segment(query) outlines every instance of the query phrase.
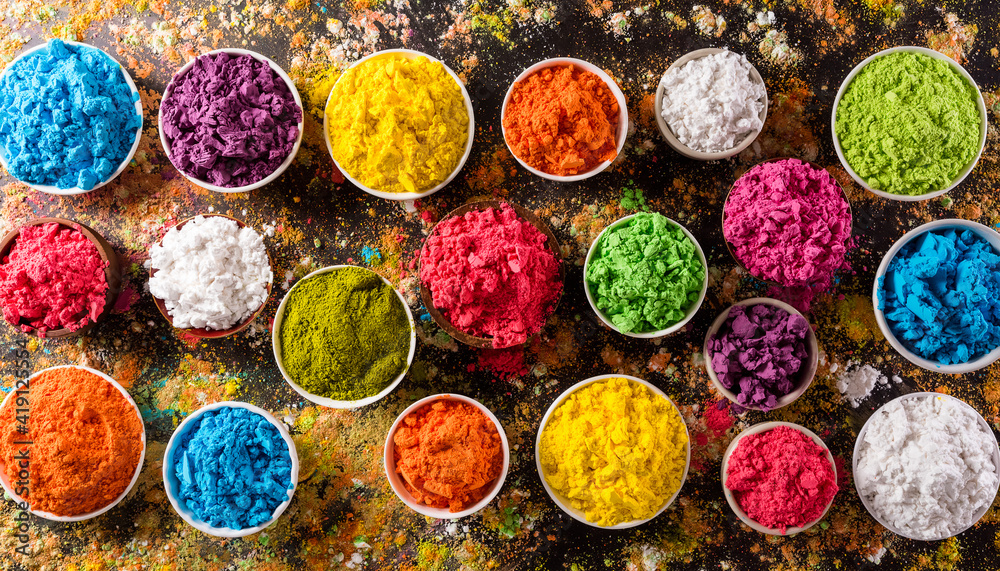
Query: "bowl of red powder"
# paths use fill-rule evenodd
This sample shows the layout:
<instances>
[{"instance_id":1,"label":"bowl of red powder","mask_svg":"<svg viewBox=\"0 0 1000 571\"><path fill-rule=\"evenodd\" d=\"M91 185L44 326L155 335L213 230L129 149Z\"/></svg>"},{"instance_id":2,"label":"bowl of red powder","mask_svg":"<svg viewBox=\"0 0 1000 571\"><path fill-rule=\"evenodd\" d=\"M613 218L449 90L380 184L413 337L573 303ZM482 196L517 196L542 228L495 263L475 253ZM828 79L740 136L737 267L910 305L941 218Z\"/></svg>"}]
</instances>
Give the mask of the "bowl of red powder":
<instances>
[{"instance_id":1,"label":"bowl of red powder","mask_svg":"<svg viewBox=\"0 0 1000 571\"><path fill-rule=\"evenodd\" d=\"M510 449L503 426L491 411L474 399L459 394L438 394L421 399L406 408L397 418L389 430L384 449L384 464L387 477L394 492L408 507L425 516L441 519L457 519L476 513L492 501L502 488L510 465Z\"/></svg>"},{"instance_id":2,"label":"bowl of red powder","mask_svg":"<svg viewBox=\"0 0 1000 571\"><path fill-rule=\"evenodd\" d=\"M87 333L110 310L121 288L121 272L118 257L113 248L102 236L86 225L62 218L40 218L8 233L0 242L0 304L6 321L24 332L47 338L62 338Z\"/></svg>"},{"instance_id":3,"label":"bowl of red powder","mask_svg":"<svg viewBox=\"0 0 1000 571\"><path fill-rule=\"evenodd\" d=\"M735 514L752 529L770 535L790 535L804 531L822 520L832 504L838 490L836 465L830 451L818 436L802 426L786 422L764 422L745 430L733 440L723 456L721 478L724 495Z\"/></svg>"},{"instance_id":4,"label":"bowl of red powder","mask_svg":"<svg viewBox=\"0 0 1000 571\"><path fill-rule=\"evenodd\" d=\"M16 503L28 506L30 512L48 520L70 522L86 520L105 513L124 499L137 481L144 461L146 438L142 417L137 405L124 388L108 375L90 368L76 365L64 365L37 371L26 380L19 380L0 406L0 484Z\"/></svg>"},{"instance_id":5,"label":"bowl of red powder","mask_svg":"<svg viewBox=\"0 0 1000 571\"><path fill-rule=\"evenodd\" d=\"M301 98L292 80L277 63L258 53L243 49L227 48L208 52L190 61L175 73L163 94L158 117L160 142L174 167L193 184L212 191L230 193L251 191L275 181L293 162L302 142L304 130L304 116Z\"/></svg>"},{"instance_id":6,"label":"bowl of red powder","mask_svg":"<svg viewBox=\"0 0 1000 571\"><path fill-rule=\"evenodd\" d=\"M421 296L427 310L437 324L456 340L475 347L504 348L523 344L540 331L561 297L565 277L558 243L553 233L542 220L523 207L506 202L480 201L467 204L451 212L434 227L421 249L420 262Z\"/></svg>"},{"instance_id":7,"label":"bowl of red powder","mask_svg":"<svg viewBox=\"0 0 1000 571\"><path fill-rule=\"evenodd\" d=\"M608 168L622 152L628 131L628 111L625 97L615 81L600 68L583 60L572 58L550 58L532 65L519 74L507 91L501 113L503 134L509 150L520 164L534 174L550 180L570 182L586 179Z\"/></svg>"}]
</instances>

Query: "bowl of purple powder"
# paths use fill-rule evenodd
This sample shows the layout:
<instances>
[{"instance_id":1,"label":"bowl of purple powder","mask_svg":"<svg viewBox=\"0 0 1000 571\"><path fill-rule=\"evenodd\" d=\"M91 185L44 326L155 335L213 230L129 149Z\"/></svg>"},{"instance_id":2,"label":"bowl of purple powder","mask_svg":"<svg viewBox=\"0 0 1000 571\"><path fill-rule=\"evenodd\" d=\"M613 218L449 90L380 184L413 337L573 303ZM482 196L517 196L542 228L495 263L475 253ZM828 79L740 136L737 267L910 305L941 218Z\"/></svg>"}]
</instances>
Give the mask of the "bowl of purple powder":
<instances>
[{"instance_id":1,"label":"bowl of purple powder","mask_svg":"<svg viewBox=\"0 0 1000 571\"><path fill-rule=\"evenodd\" d=\"M250 191L264 186L278 178L294 160L302 141L304 124L301 98L291 79L275 62L260 54L246 50L229 48L209 52L194 59L179 70L165 89L159 113L161 143L174 167L192 183L212 191L229 193Z\"/></svg>"},{"instance_id":2,"label":"bowl of purple powder","mask_svg":"<svg viewBox=\"0 0 1000 571\"><path fill-rule=\"evenodd\" d=\"M705 338L704 351L707 371L714 387L735 405L744 409L768 411L787 406L804 393L811 384L816 372L818 363L818 344L811 326L801 313L786 303L771 298L751 298L734 304L721 313L712 324Z\"/></svg>"}]
</instances>

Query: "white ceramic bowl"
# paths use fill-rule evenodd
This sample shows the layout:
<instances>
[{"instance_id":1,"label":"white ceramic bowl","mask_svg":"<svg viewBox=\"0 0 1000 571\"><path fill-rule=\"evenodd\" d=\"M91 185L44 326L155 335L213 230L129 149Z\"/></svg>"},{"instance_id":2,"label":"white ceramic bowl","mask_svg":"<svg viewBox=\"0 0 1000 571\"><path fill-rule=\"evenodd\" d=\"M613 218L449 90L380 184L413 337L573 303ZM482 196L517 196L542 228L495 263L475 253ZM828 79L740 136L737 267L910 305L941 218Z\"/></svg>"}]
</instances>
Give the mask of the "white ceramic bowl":
<instances>
[{"instance_id":1,"label":"white ceramic bowl","mask_svg":"<svg viewBox=\"0 0 1000 571\"><path fill-rule=\"evenodd\" d=\"M50 367L34 373L29 378L29 386L31 380L48 371L65 368L74 368L83 370L98 376L110 383L119 391L132 406L143 428L141 439L142 448L136 468L129 484L115 500L106 506L95 511L75 516L61 516L38 510L28 509L32 514L48 520L62 522L75 522L87 520L98 516L110 510L122 501L129 493L137 481L143 467L147 443L145 429L140 411L134 400L123 387L107 374L85 366L77 365L64 365L62 366ZM0 460L0 485L3 489L18 504L27 501L14 492L14 487L6 474L5 465ZM0 405L0 409L6 406L7 401L17 393L12 389Z\"/></svg>"},{"instance_id":2,"label":"white ceramic bowl","mask_svg":"<svg viewBox=\"0 0 1000 571\"><path fill-rule=\"evenodd\" d=\"M710 339L716 335L728 317L732 308L738 306L746 306L762 304L779 308L790 314L806 318L797 310L788 304L775 299L763 297L757 297L737 302L719 314L707 332L703 348L707 371L714 387L729 400L738 406L752 410L761 410L760 406L749 406L738 403L736 394L722 384L712 366L710 352L708 347ZM800 371L798 383L793 391L778 399L776 406L772 410L776 410L792 403L806 391L813 381L818 365L818 344L814 331L810 325L805 342L809 353L809 360Z\"/></svg>"},{"instance_id":3,"label":"white ceramic bowl","mask_svg":"<svg viewBox=\"0 0 1000 571\"><path fill-rule=\"evenodd\" d=\"M234 538L247 536L261 531L275 522L290 504L298 483L299 462L295 445L286 427L265 410L247 403L235 401L226 401L207 405L190 414L174 431L167 444L163 459L163 476L164 484L169 501L174 510L188 524L205 533L218 537ZM237 530L226 527L222 528L211 526L196 517L192 511L178 502L177 496L180 484L176 476L171 459L183 436L190 432L193 426L193 422L205 413L227 407L232 408L242 408L260 415L276 428L287 446L291 462L290 480L293 487L287 491L287 499L276 507L271 518L266 522L258 526Z\"/></svg>"},{"instance_id":4,"label":"white ceramic bowl","mask_svg":"<svg viewBox=\"0 0 1000 571\"><path fill-rule=\"evenodd\" d=\"M601 240L608 231L623 225L639 214L634 214L622 218L609 225L599 234L590 247L584 265L584 288L589 305L603 323L612 329L630 337L647 339L660 337L671 334L682 329L695 315L705 299L708 285L708 264L703 250L696 238L682 225L671 219L667 218L670 223L680 228L683 232L695 245L699 257L705 269L705 276L698 300L689 307L683 319L667 328L662 330L644 333L624 332L620 330L597 308L596 301L592 293L586 276L590 261L596 253Z\"/></svg>"},{"instance_id":5,"label":"white ceramic bowl","mask_svg":"<svg viewBox=\"0 0 1000 571\"><path fill-rule=\"evenodd\" d=\"M970 74L960 65L949 57L941 53L927 48L914 46L898 46L878 52L870 56L854 67L842 83L836 95L831 116L831 131L835 150L842 166L859 185L876 195L891 200L913 202L926 200L940 196L957 187L971 172L980 158L985 147L987 132L987 110L980 89ZM871 188L849 165L843 153L836 130L837 113L840 101L847 87L858 73L869 63L876 58L900 51L919 53L949 63L977 92L977 105L981 120L979 150L975 157L952 182L949 187L920 195L905 195L895 194Z\"/></svg>"},{"instance_id":6,"label":"white ceramic bowl","mask_svg":"<svg viewBox=\"0 0 1000 571\"><path fill-rule=\"evenodd\" d=\"M279 166L268 176L255 183L239 187L227 187L217 186L189 175L175 166L180 174L195 185L215 192L228 193L246 192L260 188L277 179L291 165L295 158L303 140L305 111L299 94L293 81L277 63L263 55L253 51L235 48L226 48L207 52L198 57L221 53L226 53L237 56L248 55L259 61L267 63L276 74L285 82L302 114L298 124L299 133L295 143L289 154ZM198 58L194 58L178 70L173 76L163 92L162 101L168 98L172 92L175 81L191 69ZM171 146L166 137L162 126L164 122L161 105L158 115L159 135L162 147L166 152L169 160Z\"/></svg>"},{"instance_id":7,"label":"white ceramic bowl","mask_svg":"<svg viewBox=\"0 0 1000 571\"><path fill-rule=\"evenodd\" d=\"M731 456L741 439L749 435L768 431L779 426L784 426L798 431L808 436L825 451L835 477L837 473L837 468L833 457L825 443L813 432L798 424L777 421L761 423L755 425L741 432L731 443L724 454L721 469L721 482L724 494L729 505L741 521L756 531L770 535L791 535L804 531L813 526L824 518L832 505L836 495L829 501L821 516L802 527L787 527L786 532L782 534L779 529L766 527L750 518L739 506L732 491L726 486L728 474L728 464Z\"/></svg>"},{"instance_id":8,"label":"white ceramic bowl","mask_svg":"<svg viewBox=\"0 0 1000 571\"><path fill-rule=\"evenodd\" d=\"M963 401L949 395L931 392L918 392L900 396L879 408L866 422L858 434L853 452L852 465L852 474L857 474L859 451L872 419L887 405L898 400L920 398L943 398L950 399L964 406L975 414L980 424L988 434L993 437L994 462L998 476L998 484L1000 484L1000 450L992 429L979 412ZM900 536L919 541L934 541L946 539L963 532L975 525L990 509L991 503L984 506L975 514L970 524L951 536L934 537L927 539L912 537L903 532L878 516L870 504L868 499L862 493L856 477L854 478L855 488L864 506L870 515L880 524L887 529ZM1000 485L994 488L993 495L995 496Z\"/></svg>"},{"instance_id":9,"label":"white ceramic bowl","mask_svg":"<svg viewBox=\"0 0 1000 571\"><path fill-rule=\"evenodd\" d=\"M603 80L617 101L619 108L619 121L616 130L616 158L621 155L628 133L628 110L626 100L621 90L612 78L600 68L588 62L579 59L562 57L543 60L525 69L511 84L507 90L501 112L501 125L503 138L510 152L521 166L530 172L545 179L561 182L572 182L587 179L607 169L615 161L603 161L587 172L574 175L562 176L545 173L526 164L510 147L503 124L507 106L511 98L514 87L530 75L541 69L571 64L586 71L593 73Z\"/></svg>"},{"instance_id":10,"label":"white ceramic bowl","mask_svg":"<svg viewBox=\"0 0 1000 571\"><path fill-rule=\"evenodd\" d=\"M417 401L405 409L396 419L389 430L384 447L384 466L386 475L392 489L399 499L410 508L424 516L440 519L459 519L476 513L490 503L503 487L510 466L510 447L503 426L494 414L478 401L462 395L446 393L429 396ZM500 475L491 485L492 490L477 503L459 512L451 512L446 508L437 508L416 502L406 489L401 478L395 471L394 445L393 437L405 417L423 407L439 400L457 401L475 406L493 422L500 436L504 457Z\"/></svg>"},{"instance_id":11,"label":"white ceramic bowl","mask_svg":"<svg viewBox=\"0 0 1000 571\"><path fill-rule=\"evenodd\" d=\"M1000 234L986 226L975 222L959 219L943 219L924 224L908 232L901 238L895 242L885 255L876 273L872 294L872 299L876 320L883 335L893 348L908 361L929 371L951 374L963 374L981 369L1000 359L1000 347L994 349L983 356L965 363L944 365L924 358L907 349L891 331L883 311L879 306L878 294L881 289L880 281L885 275L892 260L903 246L927 231L951 228L961 228L971 230L991 244L994 253L1000 254Z\"/></svg>"},{"instance_id":12,"label":"white ceramic bowl","mask_svg":"<svg viewBox=\"0 0 1000 571\"><path fill-rule=\"evenodd\" d=\"M459 77L442 61L425 53L414 50L399 48L379 51L360 59L352 64L344 73L351 69L368 60L391 54L397 54L411 60L422 56L433 62L440 63L444 69L452 78L461 89L469 121L468 125L466 146L463 154L455 168L449 176L439 184L427 190L419 192L403 192L397 193L380 191L362 184L343 168L333 155L332 145L330 139L326 112L333 98L333 89L328 97L324 110L323 131L328 151L338 169L348 181L369 194L383 199L399 201L411 201L426 197L445 187L454 179L464 166L471 153L475 130L475 121L471 98Z\"/></svg>"},{"instance_id":13,"label":"white ceramic bowl","mask_svg":"<svg viewBox=\"0 0 1000 571\"><path fill-rule=\"evenodd\" d=\"M73 195L87 193L98 189L111 182L121 174L132 160L139 146L143 124L143 112L141 100L135 100L134 105L140 119L140 124L136 130L136 135L130 150L124 159L113 173L106 180L96 183L93 188L86 190L76 187L62 189L55 186L35 184L19 181L31 188L44 193L59 195ZM118 64L126 83L133 94L138 94L137 87L127 71L111 55L97 47L89 44L66 40L62 40L66 45L83 46L99 51ZM11 61L0 76L7 73L15 63L31 54L42 51L47 51L47 42L24 52ZM5 150L0 146L0 164L9 174L10 170L7 162Z\"/></svg>"},{"instance_id":14,"label":"white ceramic bowl","mask_svg":"<svg viewBox=\"0 0 1000 571\"><path fill-rule=\"evenodd\" d=\"M737 155L749 146L760 135L761 130L746 135L742 141L730 149L717 152L705 152L695 150L680 142L674 134L662 114L662 104L665 88L661 78L656 90L653 110L659 130L669 146L679 153L689 158L706 161L725 159ZM730 51L720 48L705 48L690 52L673 62L664 73L664 78L672 69L682 66L690 61L725 51ZM766 88L763 79L756 68L750 63L750 74L752 81L764 86L765 92L763 103L763 109L759 115L762 125L766 119L768 108L768 98Z\"/></svg>"},{"instance_id":15,"label":"white ceramic bowl","mask_svg":"<svg viewBox=\"0 0 1000 571\"><path fill-rule=\"evenodd\" d=\"M395 293L405 310L410 328L410 346L406 366L394 380L376 395L353 401L342 401L316 395L307 391L293 380L285 369L281 352L280 332L283 321L285 308L290 295L300 284L317 275L345 268L357 268L379 275L366 268L348 265L335 265L319 269L307 275L290 288L280 303L275 316L272 328L272 347L274 356L281 374L288 384L302 397L316 404L327 407L342 409L353 409L371 404L385 397L397 387L408 371L414 359L416 347L416 334L414 321L410 308L401 294L384 277L379 276Z\"/></svg>"},{"instance_id":16,"label":"white ceramic bowl","mask_svg":"<svg viewBox=\"0 0 1000 571\"><path fill-rule=\"evenodd\" d=\"M632 376L621 374L605 374L589 378L575 384L565 391L550 405L542 419L536 436L535 449L535 462L538 475L545 489L549 496L557 506L574 519L589 526L604 529L626 529L636 527L654 519L662 513L675 501L686 480L691 460L691 446L690 435L682 415L674 402L661 390L647 381ZM540 457L541 437L549 419L555 410L573 393L594 383L606 380L612 378L624 378L642 385L649 389L654 394L664 398L673 407L685 428L685 433L687 437L685 466L677 489L673 494L659 509L651 518L619 523L613 526L602 526L588 520L584 512L573 507L565 496L551 487L545 477Z\"/></svg>"}]
</instances>

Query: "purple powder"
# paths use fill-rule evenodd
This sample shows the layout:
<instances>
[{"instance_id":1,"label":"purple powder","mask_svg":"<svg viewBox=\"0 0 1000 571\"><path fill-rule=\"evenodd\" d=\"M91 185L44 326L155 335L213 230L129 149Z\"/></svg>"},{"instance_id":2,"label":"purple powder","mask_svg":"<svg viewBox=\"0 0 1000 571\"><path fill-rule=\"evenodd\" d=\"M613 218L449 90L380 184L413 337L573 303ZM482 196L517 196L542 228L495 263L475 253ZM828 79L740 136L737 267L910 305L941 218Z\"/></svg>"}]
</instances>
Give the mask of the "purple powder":
<instances>
[{"instance_id":1,"label":"purple powder","mask_svg":"<svg viewBox=\"0 0 1000 571\"><path fill-rule=\"evenodd\" d=\"M767 412L775 407L778 399L790 393L797 387L799 373L809 357L806 340L809 330L809 323L801 315L793 315L783 309L765 303L746 306L733 306L720 329L709 339L707 357L721 384L736 394L738 404L747 408L755 407Z\"/></svg>"},{"instance_id":2,"label":"purple powder","mask_svg":"<svg viewBox=\"0 0 1000 571\"><path fill-rule=\"evenodd\" d=\"M162 102L162 128L170 147L169 158L175 167L192 177L222 187L239 187L256 183L273 173L290 154L298 137L302 111L284 80L265 62L248 55L217 53L199 56L188 71L175 79L170 93Z\"/></svg>"}]
</instances>

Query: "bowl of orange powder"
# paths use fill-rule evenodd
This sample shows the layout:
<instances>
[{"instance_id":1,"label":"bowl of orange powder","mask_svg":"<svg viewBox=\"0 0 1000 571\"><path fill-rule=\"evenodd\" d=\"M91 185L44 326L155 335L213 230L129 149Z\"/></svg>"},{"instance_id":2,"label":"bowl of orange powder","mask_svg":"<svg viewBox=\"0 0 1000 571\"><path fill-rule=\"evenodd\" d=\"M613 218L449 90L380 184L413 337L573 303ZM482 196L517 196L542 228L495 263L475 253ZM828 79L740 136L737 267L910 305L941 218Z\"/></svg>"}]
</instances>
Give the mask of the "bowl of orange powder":
<instances>
[{"instance_id":1,"label":"bowl of orange powder","mask_svg":"<svg viewBox=\"0 0 1000 571\"><path fill-rule=\"evenodd\" d=\"M408 507L425 516L441 519L458 519L478 512L494 498L503 486L510 464L509 446L503 427L493 413L476 400L458 394L437 394L417 401L403 411L390 428L385 444L384 463L387 476L393 491Z\"/></svg>"},{"instance_id":2,"label":"bowl of orange powder","mask_svg":"<svg viewBox=\"0 0 1000 571\"><path fill-rule=\"evenodd\" d=\"M123 500L137 481L144 461L146 439L142 417L137 406L126 390L108 375L87 367L68 365L45 369L17 382L0 406L0 485L19 507L45 519L63 522L75 522L89 519L105 513Z\"/></svg>"},{"instance_id":3,"label":"bowl of orange powder","mask_svg":"<svg viewBox=\"0 0 1000 571\"><path fill-rule=\"evenodd\" d=\"M626 100L621 90L610 76L597 66L576 58L550 58L532 65L518 76L507 91L502 110L502 128L506 144L517 161L529 171L543 178L563 182L571 182L586 179L608 168L621 152L628 132L628 114Z\"/></svg>"}]
</instances>

